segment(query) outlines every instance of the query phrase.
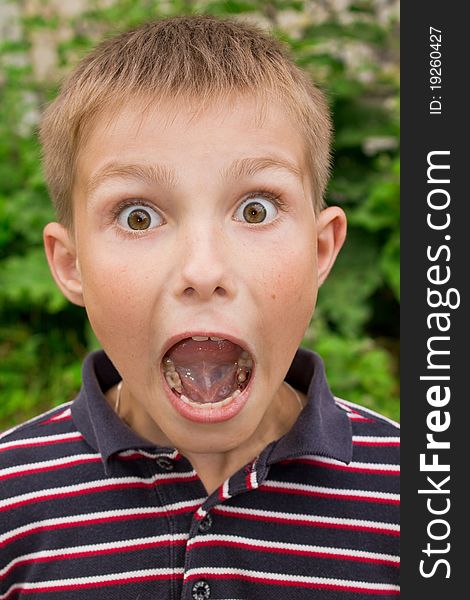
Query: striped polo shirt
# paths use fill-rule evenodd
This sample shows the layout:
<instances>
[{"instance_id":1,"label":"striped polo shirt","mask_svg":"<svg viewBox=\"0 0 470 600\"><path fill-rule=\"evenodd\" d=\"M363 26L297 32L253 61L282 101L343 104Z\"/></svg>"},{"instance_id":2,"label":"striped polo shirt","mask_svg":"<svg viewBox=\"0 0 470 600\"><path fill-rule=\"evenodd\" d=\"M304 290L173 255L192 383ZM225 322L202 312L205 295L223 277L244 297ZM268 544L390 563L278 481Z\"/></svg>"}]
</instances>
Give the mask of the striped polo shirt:
<instances>
[{"instance_id":1,"label":"striped polo shirt","mask_svg":"<svg viewBox=\"0 0 470 600\"><path fill-rule=\"evenodd\" d=\"M91 354L84 361L82 389L76 399L5 433L0 440L0 600L22 598L61 600L290 600L353 600L398 596L398 518L399 504L398 427L387 419L351 403L333 397L328 387L320 357L302 348L297 353L285 380L308 396L308 402L291 430L228 479L209 497L190 462L174 448L157 446L137 435L118 418L104 397L104 392L119 381L119 374L103 351Z\"/></svg>"}]
</instances>

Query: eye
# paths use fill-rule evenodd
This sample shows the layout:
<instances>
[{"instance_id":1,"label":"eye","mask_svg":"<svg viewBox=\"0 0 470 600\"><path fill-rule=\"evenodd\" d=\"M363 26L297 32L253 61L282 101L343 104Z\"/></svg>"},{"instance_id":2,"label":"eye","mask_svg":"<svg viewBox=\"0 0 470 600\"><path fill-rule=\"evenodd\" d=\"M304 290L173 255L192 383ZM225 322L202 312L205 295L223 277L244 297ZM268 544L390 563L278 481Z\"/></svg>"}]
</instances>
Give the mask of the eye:
<instances>
[{"instance_id":1,"label":"eye","mask_svg":"<svg viewBox=\"0 0 470 600\"><path fill-rule=\"evenodd\" d=\"M241 221L253 224L272 221L278 215L278 209L275 201L267 198L260 194L247 198L238 208L235 214L235 219Z\"/></svg>"},{"instance_id":2,"label":"eye","mask_svg":"<svg viewBox=\"0 0 470 600\"><path fill-rule=\"evenodd\" d=\"M130 229L134 231L141 231L154 228L162 224L164 219L153 209L146 205L140 204L133 204L125 207L119 212L117 220L118 224L125 229Z\"/></svg>"}]
</instances>

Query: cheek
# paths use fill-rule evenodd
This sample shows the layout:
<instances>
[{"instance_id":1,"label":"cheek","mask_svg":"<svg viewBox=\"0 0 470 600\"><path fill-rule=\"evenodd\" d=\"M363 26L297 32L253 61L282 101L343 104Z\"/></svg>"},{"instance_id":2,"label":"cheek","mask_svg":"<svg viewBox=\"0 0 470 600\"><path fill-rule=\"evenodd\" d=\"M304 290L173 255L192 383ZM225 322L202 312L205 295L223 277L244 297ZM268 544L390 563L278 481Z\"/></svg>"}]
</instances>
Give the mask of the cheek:
<instances>
[{"instance_id":1,"label":"cheek","mask_svg":"<svg viewBox=\"0 0 470 600\"><path fill-rule=\"evenodd\" d=\"M88 316L93 329L100 342L105 346L115 343L123 343L129 349L134 345L136 340L142 341L146 331L145 322L145 316L151 308L147 306L149 297L145 278L141 275L139 270L128 265L124 266L115 258L98 261L87 255L81 264L83 292Z\"/></svg>"},{"instance_id":2,"label":"cheek","mask_svg":"<svg viewBox=\"0 0 470 600\"><path fill-rule=\"evenodd\" d=\"M269 315L270 329L278 332L278 340L280 336L294 340L294 346L302 338L311 318L315 305L317 293L316 259L313 251L307 252L303 249L297 248L292 248L286 251L277 253L272 259L271 266L268 272L269 281L265 281L267 314Z\"/></svg>"}]
</instances>

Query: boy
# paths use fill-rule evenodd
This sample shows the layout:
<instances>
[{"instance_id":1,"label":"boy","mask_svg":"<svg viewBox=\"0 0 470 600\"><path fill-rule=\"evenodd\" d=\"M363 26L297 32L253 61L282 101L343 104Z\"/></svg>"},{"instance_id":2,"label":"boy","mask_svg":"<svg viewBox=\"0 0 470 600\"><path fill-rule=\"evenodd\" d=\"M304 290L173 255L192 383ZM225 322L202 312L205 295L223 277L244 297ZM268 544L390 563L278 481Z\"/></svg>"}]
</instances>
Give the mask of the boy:
<instances>
[{"instance_id":1,"label":"boy","mask_svg":"<svg viewBox=\"0 0 470 600\"><path fill-rule=\"evenodd\" d=\"M318 288L326 277L345 238L346 220L342 209L321 204L329 167L330 122L323 96L286 57L279 44L252 27L200 16L169 19L147 24L103 43L80 64L44 115L41 130L46 177L60 220L45 227L45 250L55 281L69 300L84 307L103 349L84 360L82 389L77 399L7 433L1 441L1 599L27 596L42 598L196 599L339 598L347 600L398 595L397 574L397 429L384 418L331 396L319 356L298 348L313 312Z\"/></svg>"}]
</instances>

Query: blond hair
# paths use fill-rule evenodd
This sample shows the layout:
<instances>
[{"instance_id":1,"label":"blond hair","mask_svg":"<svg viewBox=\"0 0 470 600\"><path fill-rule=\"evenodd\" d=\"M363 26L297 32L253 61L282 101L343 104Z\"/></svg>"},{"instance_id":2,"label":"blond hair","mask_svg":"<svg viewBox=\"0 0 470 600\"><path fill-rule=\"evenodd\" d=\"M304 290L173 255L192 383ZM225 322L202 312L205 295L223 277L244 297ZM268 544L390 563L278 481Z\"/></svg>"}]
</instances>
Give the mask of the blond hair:
<instances>
[{"instance_id":1,"label":"blond hair","mask_svg":"<svg viewBox=\"0 0 470 600\"><path fill-rule=\"evenodd\" d=\"M64 83L58 96L45 110L40 125L40 138L43 150L43 165L46 182L60 222L70 228L73 222L72 192L76 159L85 134L98 118L133 101L144 100L148 103L170 100L172 104L194 100L202 107L233 94L251 95L264 101L278 101L293 118L306 142L306 159L310 174L314 205L317 211L323 206L323 196L329 175L331 122L323 93L313 85L308 76L293 63L282 44L253 25L206 16L182 16L150 22L104 41L82 60Z\"/></svg>"}]
</instances>

